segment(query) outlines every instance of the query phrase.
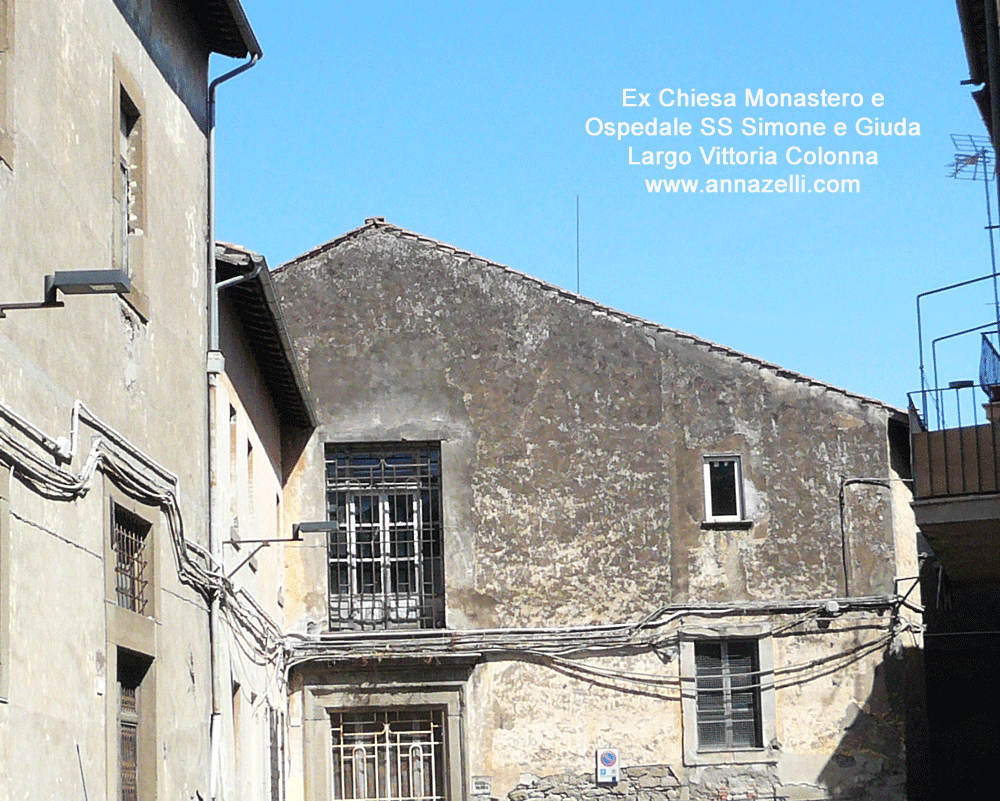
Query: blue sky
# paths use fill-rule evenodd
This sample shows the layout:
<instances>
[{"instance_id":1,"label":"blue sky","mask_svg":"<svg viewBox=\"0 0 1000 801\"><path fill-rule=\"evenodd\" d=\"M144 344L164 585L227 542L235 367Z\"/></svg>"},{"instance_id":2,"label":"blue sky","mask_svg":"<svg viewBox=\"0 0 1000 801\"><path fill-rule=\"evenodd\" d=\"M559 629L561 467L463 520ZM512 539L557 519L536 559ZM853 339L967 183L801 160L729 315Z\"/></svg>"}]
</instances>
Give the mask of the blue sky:
<instances>
[{"instance_id":1,"label":"blue sky","mask_svg":"<svg viewBox=\"0 0 1000 801\"><path fill-rule=\"evenodd\" d=\"M242 0L266 56L257 67L220 88L217 139L218 237L261 251L273 267L376 216L571 289L576 287L576 196L581 204L581 292L603 303L675 327L864 394L905 406L907 391L919 389L915 294L991 272L983 186L946 177L953 150L949 133L986 133L965 85L968 72L954 2L729 2L690 3L346 2ZM742 179L774 180L804 174L810 189L816 180L858 178L860 193L725 194L649 192L646 179ZM924 341L992 319L992 288L982 285L925 303ZM747 88L779 93L846 92L862 95L862 107L746 108ZM690 121L692 136L588 136L587 121L646 122ZM966 336L939 345L941 382L976 377L979 342ZM787 148L876 151L878 166L789 166ZM775 166L705 166L699 147L776 151ZM732 108L664 108L656 100L662 89L736 94ZM827 124L824 136L746 136L742 118ZM860 117L919 124L920 136L861 137L854 127ZM689 151L692 163L672 169L628 164L628 146L638 161L643 150ZM702 118L730 116L734 131L729 137L702 135ZM622 90L649 93L650 107L622 107ZM831 128L839 120L849 129L841 138ZM215 57L213 73L232 67ZM874 93L885 96L882 107L870 105Z\"/></svg>"}]
</instances>

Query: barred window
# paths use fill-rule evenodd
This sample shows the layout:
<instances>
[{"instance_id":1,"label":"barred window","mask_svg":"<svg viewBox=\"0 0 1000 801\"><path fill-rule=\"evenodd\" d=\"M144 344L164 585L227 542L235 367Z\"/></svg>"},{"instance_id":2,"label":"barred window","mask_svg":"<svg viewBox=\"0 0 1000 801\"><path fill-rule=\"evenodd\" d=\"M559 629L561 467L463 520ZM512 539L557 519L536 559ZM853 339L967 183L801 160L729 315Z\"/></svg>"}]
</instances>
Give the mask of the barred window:
<instances>
[{"instance_id":1,"label":"barred window","mask_svg":"<svg viewBox=\"0 0 1000 801\"><path fill-rule=\"evenodd\" d=\"M149 587L150 573L148 540L151 524L117 504L112 504L112 548L116 556L115 564L116 594L118 606L128 609L139 614L145 614L150 595Z\"/></svg>"},{"instance_id":2,"label":"barred window","mask_svg":"<svg viewBox=\"0 0 1000 801\"><path fill-rule=\"evenodd\" d=\"M144 780L140 773L140 747L141 717L143 713L142 682L149 665L149 661L140 659L119 649L117 673L118 705L118 801L137 801L140 797L140 781Z\"/></svg>"},{"instance_id":3,"label":"barred window","mask_svg":"<svg viewBox=\"0 0 1000 801\"><path fill-rule=\"evenodd\" d=\"M698 641L694 647L697 688L697 726L699 751L721 751L762 747L761 700L758 642L751 639Z\"/></svg>"},{"instance_id":4,"label":"barred window","mask_svg":"<svg viewBox=\"0 0 1000 801\"><path fill-rule=\"evenodd\" d=\"M269 707L268 711L269 731L269 766L270 790L269 797L270 801L283 801L283 794L282 771L284 760L284 743L282 735L282 721L278 710Z\"/></svg>"},{"instance_id":5,"label":"barred window","mask_svg":"<svg viewBox=\"0 0 1000 801\"><path fill-rule=\"evenodd\" d=\"M379 801L443 801L446 797L445 764L445 732L443 711L431 709L402 709L331 713L332 741L332 781L333 797L340 800L369 799Z\"/></svg>"},{"instance_id":6,"label":"barred window","mask_svg":"<svg viewBox=\"0 0 1000 801\"><path fill-rule=\"evenodd\" d=\"M326 476L328 519L336 524L328 534L330 628L351 625L364 628L399 626L434 628L444 626L444 591L442 537L440 447L436 444L403 443L396 445L326 446Z\"/></svg>"}]
</instances>

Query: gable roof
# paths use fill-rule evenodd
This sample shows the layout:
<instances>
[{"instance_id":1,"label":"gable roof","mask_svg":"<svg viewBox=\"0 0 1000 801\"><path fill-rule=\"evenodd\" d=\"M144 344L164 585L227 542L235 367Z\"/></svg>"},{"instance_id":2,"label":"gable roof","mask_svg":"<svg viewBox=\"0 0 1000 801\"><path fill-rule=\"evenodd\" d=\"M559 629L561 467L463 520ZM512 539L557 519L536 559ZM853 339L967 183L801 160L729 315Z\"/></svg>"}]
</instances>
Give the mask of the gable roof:
<instances>
[{"instance_id":1,"label":"gable roof","mask_svg":"<svg viewBox=\"0 0 1000 801\"><path fill-rule=\"evenodd\" d=\"M395 236L402 240L417 242L430 248L489 268L501 270L524 281L572 302L585 305L625 324L643 327L707 349L712 352L770 371L779 377L842 395L862 403L876 406L887 411L893 417L901 421L909 419L903 410L888 403L841 388L697 336L650 321L636 315L618 310L586 297L475 254L387 222L384 217L368 217L364 224L308 251L276 268L275 273L282 272L291 267L310 261L348 241L370 232L377 231Z\"/></svg>"},{"instance_id":2,"label":"gable roof","mask_svg":"<svg viewBox=\"0 0 1000 801\"><path fill-rule=\"evenodd\" d=\"M253 268L260 267L255 277L223 289L237 316L244 335L252 350L266 387L272 396L274 404L283 425L303 429L315 428L315 418L304 379L292 347L264 257L241 246L217 241L215 248L218 280L222 281L252 272Z\"/></svg>"}]
</instances>

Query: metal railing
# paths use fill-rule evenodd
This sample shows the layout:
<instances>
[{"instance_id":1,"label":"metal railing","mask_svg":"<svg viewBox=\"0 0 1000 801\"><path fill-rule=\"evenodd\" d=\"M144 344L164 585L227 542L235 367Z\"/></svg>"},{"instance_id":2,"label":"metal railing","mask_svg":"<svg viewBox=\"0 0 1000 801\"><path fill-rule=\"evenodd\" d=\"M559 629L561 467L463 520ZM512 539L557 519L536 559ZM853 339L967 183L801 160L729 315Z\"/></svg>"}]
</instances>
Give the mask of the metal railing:
<instances>
[{"instance_id":1,"label":"metal railing","mask_svg":"<svg viewBox=\"0 0 1000 801\"><path fill-rule=\"evenodd\" d=\"M948 387L909 393L909 406L914 493L920 499L946 496L999 493L1000 487L1000 402L992 402L997 385L976 385L969 381L954 382ZM928 410L923 416L919 409Z\"/></svg>"}]
</instances>

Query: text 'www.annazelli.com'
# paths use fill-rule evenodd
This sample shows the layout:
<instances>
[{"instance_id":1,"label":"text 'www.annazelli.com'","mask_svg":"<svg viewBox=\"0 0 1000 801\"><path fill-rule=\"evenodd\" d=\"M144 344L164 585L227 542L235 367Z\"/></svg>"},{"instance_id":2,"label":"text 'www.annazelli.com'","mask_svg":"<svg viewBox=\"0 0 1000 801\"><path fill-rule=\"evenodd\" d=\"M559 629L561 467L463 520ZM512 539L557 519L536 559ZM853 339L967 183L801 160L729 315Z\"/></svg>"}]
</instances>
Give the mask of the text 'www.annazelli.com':
<instances>
[{"instance_id":1,"label":"text 'www.annazelli.com'","mask_svg":"<svg viewBox=\"0 0 1000 801\"><path fill-rule=\"evenodd\" d=\"M773 193L788 194L801 193L856 194L861 192L860 179L816 179L810 182L805 175L796 175L778 179L749 179L739 178L707 179L703 183L698 179L644 179L648 193L737 193L756 194Z\"/></svg>"}]
</instances>

